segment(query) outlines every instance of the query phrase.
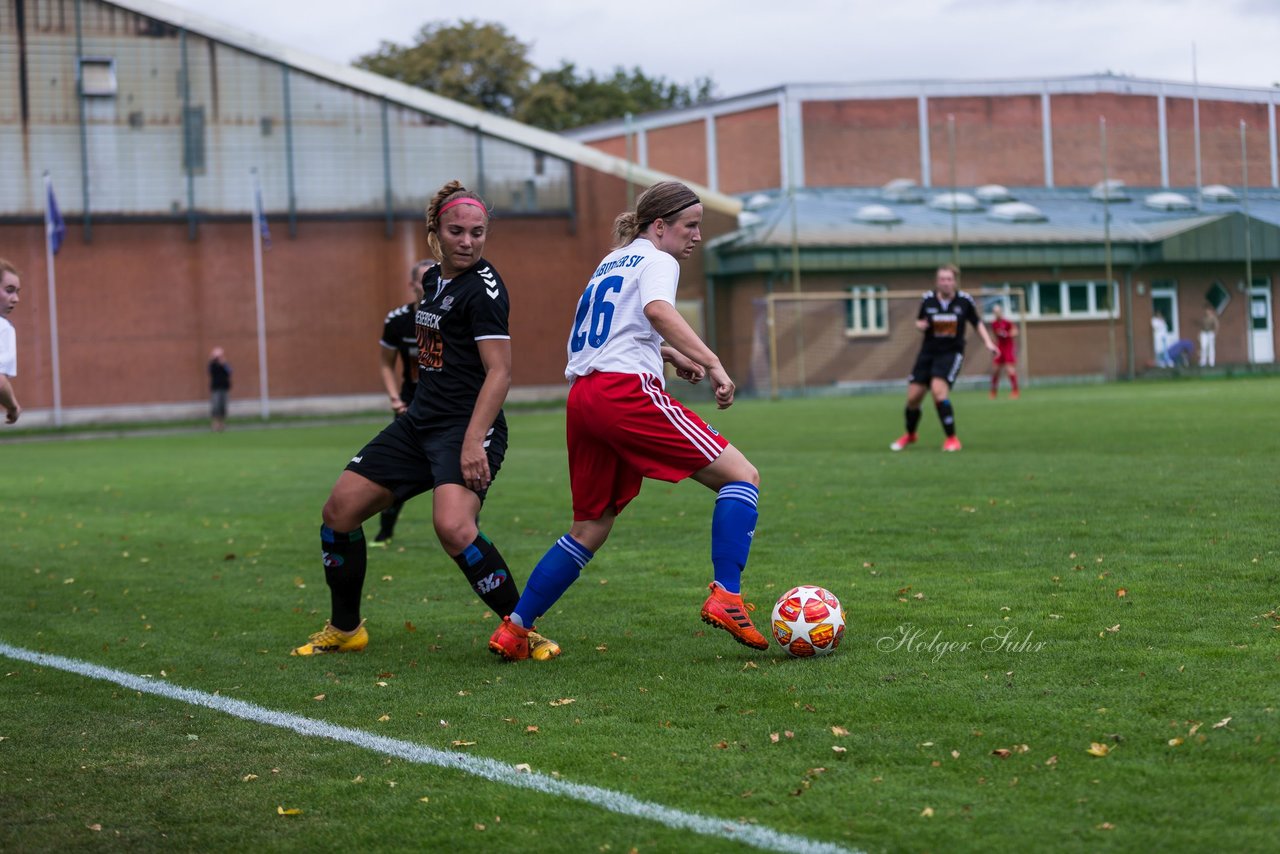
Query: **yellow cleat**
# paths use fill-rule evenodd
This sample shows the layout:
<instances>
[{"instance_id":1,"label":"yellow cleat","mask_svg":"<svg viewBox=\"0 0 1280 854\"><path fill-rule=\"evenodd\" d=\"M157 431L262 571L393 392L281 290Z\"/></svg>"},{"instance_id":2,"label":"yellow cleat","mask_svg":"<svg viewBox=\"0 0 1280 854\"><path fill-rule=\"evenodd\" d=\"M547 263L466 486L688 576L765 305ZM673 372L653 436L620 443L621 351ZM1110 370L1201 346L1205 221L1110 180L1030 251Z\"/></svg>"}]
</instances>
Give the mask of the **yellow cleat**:
<instances>
[{"instance_id":1,"label":"yellow cleat","mask_svg":"<svg viewBox=\"0 0 1280 854\"><path fill-rule=\"evenodd\" d=\"M562 648L554 641L539 634L531 629L527 639L528 643L529 657L538 661L547 661L560 655Z\"/></svg>"},{"instance_id":2,"label":"yellow cleat","mask_svg":"<svg viewBox=\"0 0 1280 854\"><path fill-rule=\"evenodd\" d=\"M327 622L325 628L311 635L307 643L292 650L290 655L299 656L307 656L323 654L361 651L367 646L369 638L363 619L354 631L343 632Z\"/></svg>"}]
</instances>

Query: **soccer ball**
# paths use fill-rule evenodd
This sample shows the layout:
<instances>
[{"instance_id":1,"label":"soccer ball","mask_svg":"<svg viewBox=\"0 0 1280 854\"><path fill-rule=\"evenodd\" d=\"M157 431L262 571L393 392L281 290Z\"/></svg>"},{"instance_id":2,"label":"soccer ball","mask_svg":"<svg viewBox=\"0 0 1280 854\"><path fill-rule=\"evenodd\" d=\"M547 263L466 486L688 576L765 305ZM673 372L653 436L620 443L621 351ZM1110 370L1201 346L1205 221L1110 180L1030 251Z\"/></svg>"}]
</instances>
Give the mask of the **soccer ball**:
<instances>
[{"instance_id":1,"label":"soccer ball","mask_svg":"<svg viewBox=\"0 0 1280 854\"><path fill-rule=\"evenodd\" d=\"M781 647L792 657L810 657L827 655L835 651L843 637L845 626L844 610L836 596L820 586L802 585L793 588L782 595L774 606L771 624L773 636Z\"/></svg>"}]
</instances>

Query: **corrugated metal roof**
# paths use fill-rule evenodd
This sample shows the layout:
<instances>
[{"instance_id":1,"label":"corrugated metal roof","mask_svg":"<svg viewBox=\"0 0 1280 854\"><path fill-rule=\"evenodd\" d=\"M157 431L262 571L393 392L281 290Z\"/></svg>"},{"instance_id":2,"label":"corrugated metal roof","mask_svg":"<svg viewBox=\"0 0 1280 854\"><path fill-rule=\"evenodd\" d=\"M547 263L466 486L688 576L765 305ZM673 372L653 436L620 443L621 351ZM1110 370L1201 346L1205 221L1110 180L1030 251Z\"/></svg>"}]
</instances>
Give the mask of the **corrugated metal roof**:
<instances>
[{"instance_id":1,"label":"corrugated metal roof","mask_svg":"<svg viewBox=\"0 0 1280 854\"><path fill-rule=\"evenodd\" d=\"M296 70L481 132L487 135L538 150L642 186L679 177L636 165L556 134L488 113L362 69L339 64L159 0L105 0L108 4L151 18L282 64ZM743 208L740 199L686 181L699 195L706 207L719 212L736 215Z\"/></svg>"},{"instance_id":2,"label":"corrugated metal roof","mask_svg":"<svg viewBox=\"0 0 1280 854\"><path fill-rule=\"evenodd\" d=\"M784 193L773 194L771 203L752 210L760 219L759 223L714 240L708 247L727 252L790 247L793 242L802 247L840 248L950 245L953 237L953 214L926 205L885 203L878 189L834 189L797 191L794 239L789 197ZM1111 216L1110 239L1113 244L1154 244L1244 211L1242 202L1203 202L1199 210L1162 212L1131 202L1104 204L1089 198L1087 190L1012 188L1013 196L1038 208L1047 218L1042 222L1000 222L991 219L984 210L954 214L955 229L960 245L1032 245L1101 244L1107 238L1103 215L1108 208ZM1280 227L1280 191L1250 191L1250 217ZM856 218L859 210L869 204L884 204L902 219L891 224L867 223ZM1194 200L1195 189L1183 192Z\"/></svg>"}]
</instances>

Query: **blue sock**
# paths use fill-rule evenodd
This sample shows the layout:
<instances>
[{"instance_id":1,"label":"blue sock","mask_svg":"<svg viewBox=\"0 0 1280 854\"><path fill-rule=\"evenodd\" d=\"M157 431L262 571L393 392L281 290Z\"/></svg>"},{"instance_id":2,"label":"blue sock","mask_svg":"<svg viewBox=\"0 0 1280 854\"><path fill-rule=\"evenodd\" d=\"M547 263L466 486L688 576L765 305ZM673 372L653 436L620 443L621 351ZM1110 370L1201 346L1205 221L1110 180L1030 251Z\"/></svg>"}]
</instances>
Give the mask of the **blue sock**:
<instances>
[{"instance_id":1,"label":"blue sock","mask_svg":"<svg viewBox=\"0 0 1280 854\"><path fill-rule=\"evenodd\" d=\"M582 569L594 557L593 553L566 534L551 547L534 568L517 605L511 615L511 621L529 629L556 602L578 578Z\"/></svg>"},{"instance_id":2,"label":"blue sock","mask_svg":"<svg viewBox=\"0 0 1280 854\"><path fill-rule=\"evenodd\" d=\"M711 553L715 581L729 593L740 593L742 572L746 564L758 517L757 507L758 489L749 482L732 482L719 489L712 520L712 544Z\"/></svg>"}]
</instances>

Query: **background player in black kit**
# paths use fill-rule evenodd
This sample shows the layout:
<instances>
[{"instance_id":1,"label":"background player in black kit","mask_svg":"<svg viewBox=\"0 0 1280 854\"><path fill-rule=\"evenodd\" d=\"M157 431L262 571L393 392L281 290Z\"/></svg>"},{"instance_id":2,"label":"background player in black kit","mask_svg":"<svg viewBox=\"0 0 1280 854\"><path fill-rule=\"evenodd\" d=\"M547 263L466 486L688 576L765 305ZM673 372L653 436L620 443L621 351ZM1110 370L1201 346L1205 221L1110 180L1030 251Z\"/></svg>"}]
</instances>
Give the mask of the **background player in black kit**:
<instances>
[{"instance_id":1,"label":"background player in black kit","mask_svg":"<svg viewBox=\"0 0 1280 854\"><path fill-rule=\"evenodd\" d=\"M387 314L380 340L380 373L394 417L398 417L406 411L416 392L418 350L415 317L416 310L423 297L422 279L428 269L436 263L431 260L423 260L416 263L411 271L409 282L412 298L410 302L398 307ZM371 547L386 548L394 537L394 529L404 503L398 500L380 514L379 532L369 544ZM396 362L400 362L400 373L397 377Z\"/></svg>"},{"instance_id":2,"label":"background player in black kit","mask_svg":"<svg viewBox=\"0 0 1280 854\"><path fill-rule=\"evenodd\" d=\"M292 653L298 655L360 651L370 640L359 612L368 556L361 523L394 503L433 489L433 524L441 545L460 567L476 594L502 618L511 613L521 594L503 557L478 528L476 521L485 495L505 456L508 429L501 409L511 383L511 348L508 328L509 298L498 272L482 256L490 218L483 201L455 180L437 191L427 209L428 242L439 263L423 279L424 297L415 311L419 384L407 409L354 456L334 486L323 509L322 552L333 612L325 627ZM530 657L545 660L560 653L554 641L530 637Z\"/></svg>"},{"instance_id":3,"label":"background player in black kit","mask_svg":"<svg viewBox=\"0 0 1280 854\"><path fill-rule=\"evenodd\" d=\"M891 450L900 451L917 441L917 430L921 415L921 403L927 391L931 391L939 418L946 435L942 451L961 451L961 444L956 434L953 408L949 398L949 392L960 370L964 356L964 330L966 322L975 327L988 351L999 353L984 324L975 302L969 294L958 290L958 268L948 264L936 269L935 290L926 292L922 299L916 323L925 336L920 352L910 375L905 413L906 433L891 444Z\"/></svg>"}]
</instances>

